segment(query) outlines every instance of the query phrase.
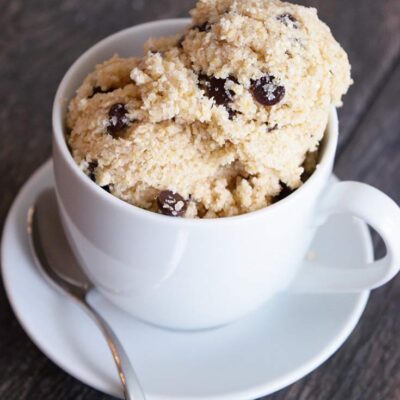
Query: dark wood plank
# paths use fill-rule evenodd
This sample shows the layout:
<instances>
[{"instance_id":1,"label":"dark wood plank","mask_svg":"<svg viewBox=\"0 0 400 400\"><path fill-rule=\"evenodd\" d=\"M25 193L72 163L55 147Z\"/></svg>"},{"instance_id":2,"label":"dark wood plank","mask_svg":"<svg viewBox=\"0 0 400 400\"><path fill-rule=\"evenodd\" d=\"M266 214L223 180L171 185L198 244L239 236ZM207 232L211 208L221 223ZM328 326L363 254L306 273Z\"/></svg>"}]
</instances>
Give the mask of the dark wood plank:
<instances>
[{"instance_id":1,"label":"dark wood plank","mask_svg":"<svg viewBox=\"0 0 400 400\"><path fill-rule=\"evenodd\" d=\"M380 90L379 94L359 122L359 126L354 132L347 145L339 155L336 164L336 170L339 176L344 179L360 179L377 187L384 191L400 204L400 57L398 57L394 70L384 86Z\"/></svg>"},{"instance_id":2,"label":"dark wood plank","mask_svg":"<svg viewBox=\"0 0 400 400\"><path fill-rule=\"evenodd\" d=\"M296 3L316 7L320 18L329 25L334 35L348 53L352 68L352 75L355 82L344 101L344 106L339 112L341 125L340 148L344 145L357 125L364 112L374 100L379 92L386 78L391 72L400 49L400 2L396 0L350 0L297 0Z\"/></svg>"},{"instance_id":3,"label":"dark wood plank","mask_svg":"<svg viewBox=\"0 0 400 400\"><path fill-rule=\"evenodd\" d=\"M185 15L196 0L99 0L95 2L74 0L40 0L33 2L18 0L0 0L0 92L3 96L0 111L0 179L2 190L0 198L0 229L3 225L6 213L19 188L35 168L50 155L51 104L57 85L70 64L91 45L109 34L134 24L151 20ZM330 0L298 0L299 3L318 7L321 18L330 25L335 35L349 53L355 82L340 113L341 121L341 147L336 171L341 178L364 180L384 190L398 201L400 200L399 96L400 4L399 0ZM341 350L319 369L294 385L271 396L267 400L400 400L400 323L398 308L400 297L400 284L398 278L388 286L374 292L365 314L353 335ZM112 400L109 396L103 395L72 378L52 363L32 344L15 319L0 284L0 399L15 400Z\"/></svg>"}]
</instances>

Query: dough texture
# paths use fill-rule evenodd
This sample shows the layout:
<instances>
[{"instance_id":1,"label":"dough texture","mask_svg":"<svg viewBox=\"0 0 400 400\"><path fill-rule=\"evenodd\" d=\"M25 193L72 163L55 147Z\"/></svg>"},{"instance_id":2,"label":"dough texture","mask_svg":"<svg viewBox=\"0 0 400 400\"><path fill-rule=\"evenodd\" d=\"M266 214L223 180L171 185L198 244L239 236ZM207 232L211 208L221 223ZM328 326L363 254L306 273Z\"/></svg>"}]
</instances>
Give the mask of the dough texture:
<instances>
[{"instance_id":1,"label":"dough texture","mask_svg":"<svg viewBox=\"0 0 400 400\"><path fill-rule=\"evenodd\" d=\"M70 103L67 118L68 140L73 156L80 168L98 184L119 198L136 206L156 212L163 212L159 197L171 199L176 193L180 211L168 215L204 218L226 217L246 213L266 207L278 199L282 191L295 190L315 166L315 155L326 128L330 106L341 106L341 99L351 85L350 66L346 53L334 39L328 27L318 19L316 10L275 0L200 0L192 11L193 23L183 34L164 38L152 38L146 43L144 57L123 59L116 56L98 66L85 80Z\"/></svg>"}]
</instances>

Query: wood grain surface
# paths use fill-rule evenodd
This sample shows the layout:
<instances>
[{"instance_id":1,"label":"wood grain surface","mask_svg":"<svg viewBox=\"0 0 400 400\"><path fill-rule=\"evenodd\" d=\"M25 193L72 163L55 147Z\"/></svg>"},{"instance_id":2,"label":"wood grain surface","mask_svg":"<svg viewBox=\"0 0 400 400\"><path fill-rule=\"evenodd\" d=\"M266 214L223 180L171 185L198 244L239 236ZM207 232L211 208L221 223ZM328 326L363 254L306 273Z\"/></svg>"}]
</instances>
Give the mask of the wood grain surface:
<instances>
[{"instance_id":1,"label":"wood grain surface","mask_svg":"<svg viewBox=\"0 0 400 400\"><path fill-rule=\"evenodd\" d=\"M3 227L5 216L18 190L36 168L50 156L51 105L58 83L72 62L84 51L100 39L116 31L145 21L182 16L194 5L194 0L32 0L0 0L0 90L2 103L0 107L0 228ZM319 8L320 17L329 24L337 38L348 52L352 64L355 83L345 99L344 107L340 110L341 132L336 171L340 178L365 181L381 189L400 202L400 0L310 0L296 2ZM386 286L373 292L365 312L356 329L344 346L322 366L302 380L283 390L265 398L269 400L400 400L400 277ZM45 357L28 338L16 320L4 292L4 288L0 285L0 400L110 400L111 398L88 387L66 374ZM384 251L382 243L376 239L376 250L380 255Z\"/></svg>"}]
</instances>

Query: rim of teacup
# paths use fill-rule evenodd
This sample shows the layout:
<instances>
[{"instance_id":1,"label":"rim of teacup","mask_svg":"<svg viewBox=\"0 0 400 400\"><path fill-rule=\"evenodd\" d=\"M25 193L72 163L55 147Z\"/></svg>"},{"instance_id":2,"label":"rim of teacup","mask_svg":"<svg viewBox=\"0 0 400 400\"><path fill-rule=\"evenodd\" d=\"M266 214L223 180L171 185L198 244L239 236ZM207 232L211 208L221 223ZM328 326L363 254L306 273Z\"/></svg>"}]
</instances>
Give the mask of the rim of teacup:
<instances>
[{"instance_id":1,"label":"rim of teacup","mask_svg":"<svg viewBox=\"0 0 400 400\"><path fill-rule=\"evenodd\" d=\"M74 92L81 83L70 83L73 77L85 62L101 50L126 35L133 35L143 29L148 29L152 27L169 26L177 26L176 34L191 23L190 18L177 18L148 22L124 29L106 37L88 49L73 63L64 76L57 90L53 104L52 116L53 134L53 145L57 146L69 169L87 188L115 206L124 208L133 215L150 218L160 222L187 225L194 224L199 225L241 222L275 212L293 202L312 186L329 166L329 156L334 157L338 138L338 120L336 108L332 107L324 136L321 145L321 152L316 169L306 182L287 197L275 203L261 209L247 213L234 216L205 219L197 218L174 218L143 209L122 200L104 190L84 174L80 169L73 158L65 139L65 117L63 109L70 100L64 93L74 84Z\"/></svg>"}]
</instances>

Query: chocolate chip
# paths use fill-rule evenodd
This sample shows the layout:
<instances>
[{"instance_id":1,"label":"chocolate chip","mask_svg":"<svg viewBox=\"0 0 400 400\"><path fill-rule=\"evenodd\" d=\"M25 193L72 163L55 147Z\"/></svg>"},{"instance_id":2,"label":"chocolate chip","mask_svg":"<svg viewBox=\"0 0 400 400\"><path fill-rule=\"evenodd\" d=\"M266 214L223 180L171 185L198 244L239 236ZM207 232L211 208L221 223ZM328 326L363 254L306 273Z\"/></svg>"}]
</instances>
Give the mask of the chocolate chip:
<instances>
[{"instance_id":1,"label":"chocolate chip","mask_svg":"<svg viewBox=\"0 0 400 400\"><path fill-rule=\"evenodd\" d=\"M181 36L177 43L177 47L181 49L183 48L183 43L185 39L185 35L184 35L182 36Z\"/></svg>"},{"instance_id":2,"label":"chocolate chip","mask_svg":"<svg viewBox=\"0 0 400 400\"><path fill-rule=\"evenodd\" d=\"M238 112L234 110L228 105L234 100L235 93L231 90L226 87L227 80L237 83L237 80L231 76L227 79L211 77L209 77L203 74L199 74L199 84L209 98L213 98L217 105L221 105L225 107L228 113L230 121L231 121Z\"/></svg>"},{"instance_id":3,"label":"chocolate chip","mask_svg":"<svg viewBox=\"0 0 400 400\"><path fill-rule=\"evenodd\" d=\"M87 98L90 99L94 96L94 95L99 93L103 94L112 92L115 89L111 88L104 90L100 87L98 86L94 86L92 94Z\"/></svg>"},{"instance_id":4,"label":"chocolate chip","mask_svg":"<svg viewBox=\"0 0 400 400\"><path fill-rule=\"evenodd\" d=\"M284 199L294 192L294 190L287 186L285 183L281 182L280 183L281 187L281 191L274 199L275 201L273 202L277 202Z\"/></svg>"},{"instance_id":5,"label":"chocolate chip","mask_svg":"<svg viewBox=\"0 0 400 400\"><path fill-rule=\"evenodd\" d=\"M96 175L95 177L96 170L98 167L98 163L97 161L93 161L88 164L88 176L92 181L96 183ZM108 185L104 185L106 186L101 186L102 189L109 193L110 193L110 186Z\"/></svg>"},{"instance_id":6,"label":"chocolate chip","mask_svg":"<svg viewBox=\"0 0 400 400\"><path fill-rule=\"evenodd\" d=\"M289 27L291 27L296 29L299 27L299 23L296 18L292 15L288 13L283 13L285 14L282 14L277 17L278 21Z\"/></svg>"},{"instance_id":7,"label":"chocolate chip","mask_svg":"<svg viewBox=\"0 0 400 400\"><path fill-rule=\"evenodd\" d=\"M234 100L234 92L226 87L227 79L211 77L209 77L203 74L199 74L199 84L209 98L213 98L217 105L222 105L226 106ZM235 82L234 78L227 78L231 80Z\"/></svg>"},{"instance_id":8,"label":"chocolate chip","mask_svg":"<svg viewBox=\"0 0 400 400\"><path fill-rule=\"evenodd\" d=\"M95 172L98 166L98 165L97 161L93 161L88 164L88 177L94 182L96 182L95 176Z\"/></svg>"},{"instance_id":9,"label":"chocolate chip","mask_svg":"<svg viewBox=\"0 0 400 400\"><path fill-rule=\"evenodd\" d=\"M183 217L187 209L188 205L187 201L179 194L175 192L169 190L165 190L160 192L157 198L157 204L160 212L164 215L178 217Z\"/></svg>"},{"instance_id":10,"label":"chocolate chip","mask_svg":"<svg viewBox=\"0 0 400 400\"><path fill-rule=\"evenodd\" d=\"M211 30L211 24L208 22L206 22L200 25L197 25L193 26L193 29L196 29L200 31L198 32L207 32Z\"/></svg>"},{"instance_id":11,"label":"chocolate chip","mask_svg":"<svg viewBox=\"0 0 400 400\"><path fill-rule=\"evenodd\" d=\"M267 74L259 79L252 81L251 89L254 97L260 104L267 106L272 106L280 102L283 98L285 94L285 90L284 86L280 86L276 84L274 76Z\"/></svg>"},{"instance_id":12,"label":"chocolate chip","mask_svg":"<svg viewBox=\"0 0 400 400\"><path fill-rule=\"evenodd\" d=\"M234 120L233 119L238 113L237 111L232 109L233 108L227 107L227 110L229 117L230 120Z\"/></svg>"},{"instance_id":13,"label":"chocolate chip","mask_svg":"<svg viewBox=\"0 0 400 400\"><path fill-rule=\"evenodd\" d=\"M273 125L275 126L269 127L267 128L269 133L270 132L271 132L278 129L278 124Z\"/></svg>"},{"instance_id":14,"label":"chocolate chip","mask_svg":"<svg viewBox=\"0 0 400 400\"><path fill-rule=\"evenodd\" d=\"M120 103L115 103L110 109L108 115L109 117L107 129L107 133L114 137L118 137L118 134L128 126L130 122L131 122L127 116L127 111L124 104Z\"/></svg>"}]
</instances>

